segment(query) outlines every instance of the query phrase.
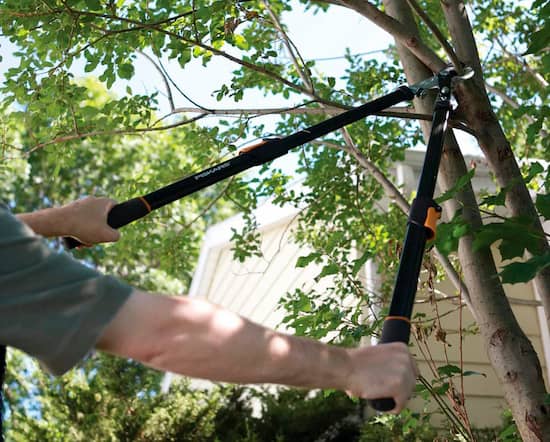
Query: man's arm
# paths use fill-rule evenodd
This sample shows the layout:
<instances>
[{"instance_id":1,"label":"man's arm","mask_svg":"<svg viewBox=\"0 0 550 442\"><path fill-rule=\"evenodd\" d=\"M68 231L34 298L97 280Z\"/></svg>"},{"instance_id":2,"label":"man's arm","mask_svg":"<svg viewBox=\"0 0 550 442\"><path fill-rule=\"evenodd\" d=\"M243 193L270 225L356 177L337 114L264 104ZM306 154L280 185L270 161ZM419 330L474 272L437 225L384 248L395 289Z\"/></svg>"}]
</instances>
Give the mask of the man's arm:
<instances>
[{"instance_id":1,"label":"man's arm","mask_svg":"<svg viewBox=\"0 0 550 442\"><path fill-rule=\"evenodd\" d=\"M213 304L193 298L154 295L136 290L105 330L97 344L99 349L121 356L136 359L153 368L206 379L238 383L274 383L309 388L332 388L347 391L353 395L369 399L393 396L397 406L392 412L398 412L404 407L414 388L417 368L406 346L398 343L351 349L327 345L314 340L296 337L276 332L263 327Z\"/></svg>"},{"instance_id":2,"label":"man's arm","mask_svg":"<svg viewBox=\"0 0 550 442\"><path fill-rule=\"evenodd\" d=\"M396 403L395 413L403 408L414 388L417 369L405 344L398 343L351 349L326 345L313 340L286 335L270 330L205 301L191 298L154 295L135 290L103 332L97 344L99 349L124 357L136 359L154 368L207 379L239 383L275 383L310 388L333 388L347 391L351 394L366 398L393 397ZM107 214L115 202L104 198L89 197L65 206L17 216L38 234L45 236L73 236L87 244L118 240L118 232L107 225Z\"/></svg>"},{"instance_id":3,"label":"man's arm","mask_svg":"<svg viewBox=\"0 0 550 442\"><path fill-rule=\"evenodd\" d=\"M105 242L113 242L118 240L120 235L118 231L109 227L106 221L109 210L117 203L109 198L87 197L64 206L40 210L30 213L16 214L17 218L24 222L37 234L46 237L58 237L69 236L77 238L84 244L90 245Z\"/></svg>"}]
</instances>

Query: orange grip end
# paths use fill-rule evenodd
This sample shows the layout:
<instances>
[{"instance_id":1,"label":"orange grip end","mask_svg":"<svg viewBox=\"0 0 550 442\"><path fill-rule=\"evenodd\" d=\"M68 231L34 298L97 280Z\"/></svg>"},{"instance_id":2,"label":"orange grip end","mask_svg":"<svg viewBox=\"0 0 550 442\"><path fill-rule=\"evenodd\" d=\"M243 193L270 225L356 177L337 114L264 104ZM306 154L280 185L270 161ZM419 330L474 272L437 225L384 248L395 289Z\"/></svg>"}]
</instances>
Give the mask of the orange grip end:
<instances>
[{"instance_id":1,"label":"orange grip end","mask_svg":"<svg viewBox=\"0 0 550 442\"><path fill-rule=\"evenodd\" d=\"M269 140L262 140L257 143L248 146L242 147L244 148L239 149L238 154L239 155L250 152L251 151L265 144Z\"/></svg>"},{"instance_id":2,"label":"orange grip end","mask_svg":"<svg viewBox=\"0 0 550 442\"><path fill-rule=\"evenodd\" d=\"M150 205L147 200L143 197L138 197L139 199L144 205L148 211L149 212L153 211Z\"/></svg>"},{"instance_id":3,"label":"orange grip end","mask_svg":"<svg viewBox=\"0 0 550 442\"><path fill-rule=\"evenodd\" d=\"M392 320L399 320L404 321L410 324L411 323L410 318L403 316L387 316L385 319L385 321Z\"/></svg>"},{"instance_id":4,"label":"orange grip end","mask_svg":"<svg viewBox=\"0 0 550 442\"><path fill-rule=\"evenodd\" d=\"M431 240L435 239L436 235L436 230L437 222L441 217L441 211L433 207L428 207L427 212L426 219L424 225L428 230L427 240Z\"/></svg>"}]
</instances>

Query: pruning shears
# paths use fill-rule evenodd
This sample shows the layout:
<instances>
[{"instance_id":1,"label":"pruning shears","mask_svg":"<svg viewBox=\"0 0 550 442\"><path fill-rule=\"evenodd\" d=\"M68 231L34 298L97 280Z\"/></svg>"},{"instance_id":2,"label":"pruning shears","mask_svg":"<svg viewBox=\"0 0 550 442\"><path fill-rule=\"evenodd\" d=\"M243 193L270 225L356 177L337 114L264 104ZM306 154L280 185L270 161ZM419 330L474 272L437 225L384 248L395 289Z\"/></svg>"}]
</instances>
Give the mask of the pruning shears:
<instances>
[{"instance_id":1,"label":"pruning shears","mask_svg":"<svg viewBox=\"0 0 550 442\"><path fill-rule=\"evenodd\" d=\"M441 209L433 199L447 124L452 108L451 99L453 82L470 79L475 72L467 67L460 76L453 67L448 67L431 77L412 85L399 87L390 93L317 124L282 138L269 138L241 149L237 156L184 178L145 195L136 197L116 205L109 212L107 222L112 228L120 228L147 215L157 209L250 168L269 162L288 153L292 149L314 140L338 129L404 101L423 96L429 91L437 90L438 94L433 110L431 131L415 198L411 206L403 249L388 315L384 321L380 343L399 342L408 343L410 335L410 322L426 241L435 239L437 222L441 214ZM378 411L390 411L396 406L393 398L381 398L369 402ZM75 238L64 238L65 246L70 249L83 245Z\"/></svg>"}]
</instances>

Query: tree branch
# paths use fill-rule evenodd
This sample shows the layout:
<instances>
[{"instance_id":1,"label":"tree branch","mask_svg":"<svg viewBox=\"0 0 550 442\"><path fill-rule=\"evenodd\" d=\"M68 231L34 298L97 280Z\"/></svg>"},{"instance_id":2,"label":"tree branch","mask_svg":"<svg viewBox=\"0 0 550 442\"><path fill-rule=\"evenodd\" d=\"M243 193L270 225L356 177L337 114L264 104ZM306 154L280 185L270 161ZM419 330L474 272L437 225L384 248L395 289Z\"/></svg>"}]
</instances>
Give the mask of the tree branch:
<instances>
[{"instance_id":1,"label":"tree branch","mask_svg":"<svg viewBox=\"0 0 550 442\"><path fill-rule=\"evenodd\" d=\"M442 33L437 26L418 4L416 0L407 0L410 6L426 25L430 30L436 39L443 48L455 67L459 73L462 69L462 64L451 45Z\"/></svg>"},{"instance_id":2,"label":"tree branch","mask_svg":"<svg viewBox=\"0 0 550 442\"><path fill-rule=\"evenodd\" d=\"M497 38L496 40L501 49L506 56L510 59L514 61L525 69L537 82L541 87L546 88L549 86L549 83L535 70L530 66L528 62L517 54L509 51L501 40Z\"/></svg>"},{"instance_id":3,"label":"tree branch","mask_svg":"<svg viewBox=\"0 0 550 442\"><path fill-rule=\"evenodd\" d=\"M33 146L25 152L28 155L47 146L55 144L59 144L75 140L102 136L125 135L137 135L155 131L162 131L171 129L188 124L192 123L203 118L207 115L203 113L191 119L160 127L153 127L130 129L122 129L107 131L94 131L83 133L75 133L63 135L47 141L39 143Z\"/></svg>"},{"instance_id":4,"label":"tree branch","mask_svg":"<svg viewBox=\"0 0 550 442\"><path fill-rule=\"evenodd\" d=\"M238 108L216 109L209 109L189 107L181 107L175 108L173 112L162 117L160 121L172 115L180 113L197 113L222 116L235 117L246 115L259 116L277 114L308 115L321 115L336 116L352 108L348 106L326 106L322 108L306 108L299 106L287 108L264 108L246 109ZM417 112L412 107L396 106L372 114L372 115L415 120L431 121L433 115ZM455 129L461 130L474 136L475 134L464 122L458 119L450 119L449 126ZM324 104L322 101L318 104Z\"/></svg>"},{"instance_id":5,"label":"tree branch","mask_svg":"<svg viewBox=\"0 0 550 442\"><path fill-rule=\"evenodd\" d=\"M271 8L269 4L268 0L264 0L263 2L275 27L282 37L286 48L301 79L309 90L311 94L315 94L314 86L305 64L304 60L284 30L278 18Z\"/></svg>"}]
</instances>

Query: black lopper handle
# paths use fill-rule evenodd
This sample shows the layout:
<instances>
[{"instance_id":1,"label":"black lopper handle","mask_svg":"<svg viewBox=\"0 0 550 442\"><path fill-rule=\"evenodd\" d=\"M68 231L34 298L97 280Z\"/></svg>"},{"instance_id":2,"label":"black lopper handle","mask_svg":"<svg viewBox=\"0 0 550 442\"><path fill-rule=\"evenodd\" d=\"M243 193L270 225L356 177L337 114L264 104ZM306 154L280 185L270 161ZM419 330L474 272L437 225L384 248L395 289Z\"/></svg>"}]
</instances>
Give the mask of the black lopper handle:
<instances>
[{"instance_id":1,"label":"black lopper handle","mask_svg":"<svg viewBox=\"0 0 550 442\"><path fill-rule=\"evenodd\" d=\"M145 216L151 211L151 207L144 197L137 197L116 205L112 207L108 214L107 220L107 224L113 228L117 229ZM63 240L64 244L67 249L73 249L84 245L77 239L70 237L64 237Z\"/></svg>"},{"instance_id":2,"label":"black lopper handle","mask_svg":"<svg viewBox=\"0 0 550 442\"><path fill-rule=\"evenodd\" d=\"M410 322L408 318L399 316L388 316L385 320L382 331L381 338L379 342L381 344L385 343L398 342L408 343L410 334ZM385 412L394 409L396 404L393 398L380 398L368 401L374 410Z\"/></svg>"}]
</instances>

